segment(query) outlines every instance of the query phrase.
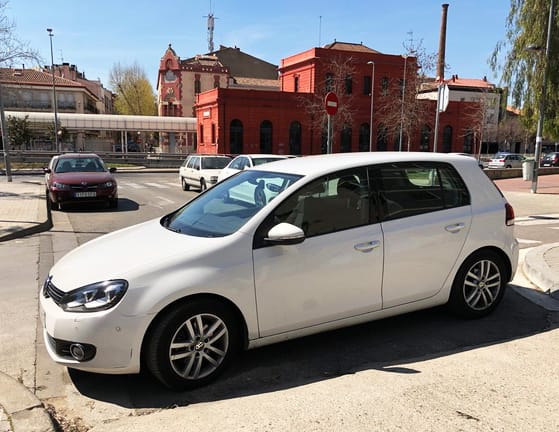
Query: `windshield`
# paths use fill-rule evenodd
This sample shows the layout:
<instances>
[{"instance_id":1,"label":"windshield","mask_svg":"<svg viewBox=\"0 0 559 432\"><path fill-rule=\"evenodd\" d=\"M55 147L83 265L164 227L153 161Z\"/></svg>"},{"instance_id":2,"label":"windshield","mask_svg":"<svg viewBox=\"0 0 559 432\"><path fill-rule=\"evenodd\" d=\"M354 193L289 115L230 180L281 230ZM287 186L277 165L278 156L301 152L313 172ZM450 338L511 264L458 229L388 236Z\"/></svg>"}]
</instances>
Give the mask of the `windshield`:
<instances>
[{"instance_id":1,"label":"windshield","mask_svg":"<svg viewBox=\"0 0 559 432\"><path fill-rule=\"evenodd\" d=\"M90 158L65 158L59 159L56 165L55 170L56 173L74 172L105 172L106 170L103 163L99 158L92 157Z\"/></svg>"},{"instance_id":2,"label":"windshield","mask_svg":"<svg viewBox=\"0 0 559 432\"><path fill-rule=\"evenodd\" d=\"M283 159L285 159L285 157L268 157L264 158L253 158L253 165L256 166L271 162Z\"/></svg>"},{"instance_id":3,"label":"windshield","mask_svg":"<svg viewBox=\"0 0 559 432\"><path fill-rule=\"evenodd\" d=\"M221 169L225 167L231 160L230 158L226 157L204 157L201 159L202 163L202 169Z\"/></svg>"},{"instance_id":4,"label":"windshield","mask_svg":"<svg viewBox=\"0 0 559 432\"><path fill-rule=\"evenodd\" d=\"M175 212L163 218L162 223L164 227L176 232L199 237L220 237L232 234L241 227L264 206L271 201L281 192L303 176L262 171L250 170L241 172L216 185Z\"/></svg>"}]
</instances>

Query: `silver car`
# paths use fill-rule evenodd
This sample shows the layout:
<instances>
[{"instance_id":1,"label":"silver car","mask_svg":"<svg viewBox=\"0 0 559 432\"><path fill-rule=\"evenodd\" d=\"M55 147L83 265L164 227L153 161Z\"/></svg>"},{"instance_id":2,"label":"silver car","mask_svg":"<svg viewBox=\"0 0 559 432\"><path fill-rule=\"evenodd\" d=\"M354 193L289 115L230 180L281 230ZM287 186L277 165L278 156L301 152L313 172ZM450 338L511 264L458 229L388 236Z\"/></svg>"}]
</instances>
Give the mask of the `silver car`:
<instances>
[{"instance_id":1,"label":"silver car","mask_svg":"<svg viewBox=\"0 0 559 432\"><path fill-rule=\"evenodd\" d=\"M522 168L522 164L525 160L525 157L520 154L514 153L501 152L494 155L491 159L488 164L488 168Z\"/></svg>"}]
</instances>

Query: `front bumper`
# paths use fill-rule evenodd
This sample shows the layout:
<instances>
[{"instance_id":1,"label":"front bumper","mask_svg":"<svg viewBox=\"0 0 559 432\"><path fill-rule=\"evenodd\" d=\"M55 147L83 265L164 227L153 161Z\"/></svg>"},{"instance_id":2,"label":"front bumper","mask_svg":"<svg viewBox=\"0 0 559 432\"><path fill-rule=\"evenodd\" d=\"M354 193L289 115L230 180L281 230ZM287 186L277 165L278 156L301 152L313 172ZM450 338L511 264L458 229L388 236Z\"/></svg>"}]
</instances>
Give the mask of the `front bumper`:
<instances>
[{"instance_id":1,"label":"front bumper","mask_svg":"<svg viewBox=\"0 0 559 432\"><path fill-rule=\"evenodd\" d=\"M150 316L124 316L118 312L118 305L113 309L103 311L87 313L69 313L64 311L50 298L46 298L40 293L40 306L43 329L43 335L47 352L54 361L67 367L93 372L113 374L136 373L140 371L140 361L142 340L151 318ZM95 347L95 353L92 359L85 361L79 361L70 355L67 347L72 343Z\"/></svg>"}]
</instances>

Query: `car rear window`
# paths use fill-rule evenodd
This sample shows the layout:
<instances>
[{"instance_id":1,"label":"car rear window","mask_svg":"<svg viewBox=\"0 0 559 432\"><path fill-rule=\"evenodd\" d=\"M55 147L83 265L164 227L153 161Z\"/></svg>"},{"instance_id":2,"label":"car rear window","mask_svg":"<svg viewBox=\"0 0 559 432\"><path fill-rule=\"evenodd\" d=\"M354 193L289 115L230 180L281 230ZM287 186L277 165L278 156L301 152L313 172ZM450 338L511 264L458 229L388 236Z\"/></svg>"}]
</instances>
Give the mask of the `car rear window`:
<instances>
[{"instance_id":1,"label":"car rear window","mask_svg":"<svg viewBox=\"0 0 559 432\"><path fill-rule=\"evenodd\" d=\"M381 165L373 170L373 180L379 192L381 204L384 208L384 219L388 220L416 215L470 204L470 196L464 182L453 166L446 164L404 163Z\"/></svg>"}]
</instances>

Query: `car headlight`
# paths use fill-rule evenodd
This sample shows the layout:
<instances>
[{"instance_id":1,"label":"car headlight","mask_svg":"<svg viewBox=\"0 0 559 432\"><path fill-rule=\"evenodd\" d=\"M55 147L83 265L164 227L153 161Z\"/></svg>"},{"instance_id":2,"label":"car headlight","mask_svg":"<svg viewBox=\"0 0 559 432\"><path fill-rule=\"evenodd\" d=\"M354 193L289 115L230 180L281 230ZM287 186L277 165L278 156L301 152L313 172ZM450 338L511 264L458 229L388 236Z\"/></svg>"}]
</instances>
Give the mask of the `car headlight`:
<instances>
[{"instance_id":1,"label":"car headlight","mask_svg":"<svg viewBox=\"0 0 559 432\"><path fill-rule=\"evenodd\" d=\"M62 190L68 190L70 189L70 185L57 182L53 182L52 185L53 188L56 188Z\"/></svg>"},{"instance_id":2,"label":"car headlight","mask_svg":"<svg viewBox=\"0 0 559 432\"><path fill-rule=\"evenodd\" d=\"M126 292L128 287L128 282L124 280L110 280L92 284L70 291L61 298L59 305L62 309L68 312L92 312L109 309L115 306L122 298Z\"/></svg>"},{"instance_id":3,"label":"car headlight","mask_svg":"<svg viewBox=\"0 0 559 432\"><path fill-rule=\"evenodd\" d=\"M115 186L115 183L112 181L108 181L99 185L101 186L99 187L106 188L110 188Z\"/></svg>"}]
</instances>

